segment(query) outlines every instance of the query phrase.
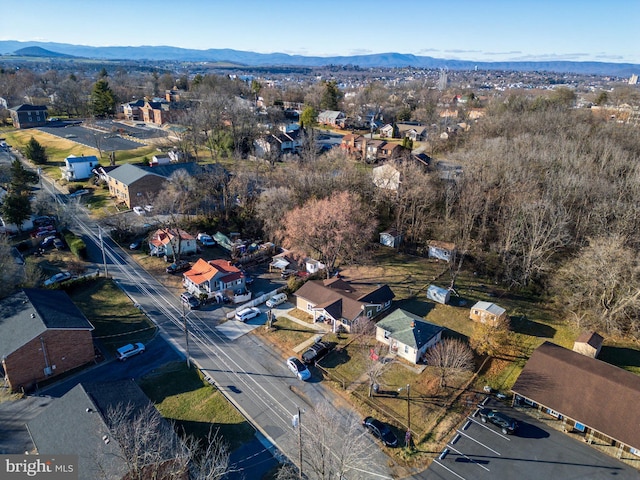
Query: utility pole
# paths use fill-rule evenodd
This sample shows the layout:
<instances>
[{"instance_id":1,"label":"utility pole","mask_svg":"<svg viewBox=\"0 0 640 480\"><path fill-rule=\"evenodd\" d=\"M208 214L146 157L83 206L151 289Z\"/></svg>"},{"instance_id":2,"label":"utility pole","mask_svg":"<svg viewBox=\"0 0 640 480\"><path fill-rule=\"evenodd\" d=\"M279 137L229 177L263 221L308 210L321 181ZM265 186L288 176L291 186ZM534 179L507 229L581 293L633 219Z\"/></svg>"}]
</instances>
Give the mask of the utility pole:
<instances>
[{"instance_id":1,"label":"utility pole","mask_svg":"<svg viewBox=\"0 0 640 480\"><path fill-rule=\"evenodd\" d=\"M105 273L105 278L108 278L108 271L106 259L105 251L104 247L103 234L102 230L100 226L98 226L98 233L100 240L100 245L102 253L103 262Z\"/></svg>"},{"instance_id":2,"label":"utility pole","mask_svg":"<svg viewBox=\"0 0 640 480\"><path fill-rule=\"evenodd\" d=\"M303 480L302 457L302 435L301 416L301 412L299 407L297 407L297 414L293 416L292 420L292 424L294 428L298 427L299 456L299 480Z\"/></svg>"},{"instance_id":3,"label":"utility pole","mask_svg":"<svg viewBox=\"0 0 640 480\"><path fill-rule=\"evenodd\" d=\"M410 402L410 384L407 384L406 388L407 390L407 418L408 428L406 436L406 443L407 447L411 447L411 429Z\"/></svg>"}]
</instances>

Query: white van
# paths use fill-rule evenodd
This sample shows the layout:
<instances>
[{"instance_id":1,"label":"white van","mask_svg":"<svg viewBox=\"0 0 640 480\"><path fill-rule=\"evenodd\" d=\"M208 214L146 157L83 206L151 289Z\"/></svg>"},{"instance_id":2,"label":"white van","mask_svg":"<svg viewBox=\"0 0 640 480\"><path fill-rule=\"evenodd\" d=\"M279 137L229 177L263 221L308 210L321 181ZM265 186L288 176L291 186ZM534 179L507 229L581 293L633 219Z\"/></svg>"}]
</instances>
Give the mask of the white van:
<instances>
[{"instance_id":1,"label":"white van","mask_svg":"<svg viewBox=\"0 0 640 480\"><path fill-rule=\"evenodd\" d=\"M281 304L287 301L287 295L284 293L278 293L270 298L266 303L266 307L272 308Z\"/></svg>"},{"instance_id":2,"label":"white van","mask_svg":"<svg viewBox=\"0 0 640 480\"><path fill-rule=\"evenodd\" d=\"M261 311L256 307L249 307L236 312L235 317L237 321L245 322L250 319L254 318L260 315Z\"/></svg>"}]
</instances>

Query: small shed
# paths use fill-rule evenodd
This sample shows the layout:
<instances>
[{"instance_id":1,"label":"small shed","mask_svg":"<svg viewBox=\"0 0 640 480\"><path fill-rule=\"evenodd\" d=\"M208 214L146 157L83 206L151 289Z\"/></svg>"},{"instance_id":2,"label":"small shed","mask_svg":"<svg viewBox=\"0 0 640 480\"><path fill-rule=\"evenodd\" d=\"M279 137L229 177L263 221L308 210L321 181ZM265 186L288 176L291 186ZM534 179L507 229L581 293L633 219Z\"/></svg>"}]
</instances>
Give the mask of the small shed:
<instances>
[{"instance_id":1,"label":"small shed","mask_svg":"<svg viewBox=\"0 0 640 480\"><path fill-rule=\"evenodd\" d=\"M450 290L433 285L429 285L427 292L427 298L435 302L443 304L448 304L450 297Z\"/></svg>"},{"instance_id":2,"label":"small shed","mask_svg":"<svg viewBox=\"0 0 640 480\"><path fill-rule=\"evenodd\" d=\"M597 358L602 348L604 338L596 332L589 331L581 334L574 343L573 350L574 351L592 358Z\"/></svg>"},{"instance_id":3,"label":"small shed","mask_svg":"<svg viewBox=\"0 0 640 480\"><path fill-rule=\"evenodd\" d=\"M402 235L395 229L389 229L380 233L380 243L383 245L394 248L398 248L402 240Z\"/></svg>"},{"instance_id":4,"label":"small shed","mask_svg":"<svg viewBox=\"0 0 640 480\"><path fill-rule=\"evenodd\" d=\"M506 320L507 318L506 310L498 305L488 302L480 301L473 305L470 311L470 318L472 321L495 326L502 320Z\"/></svg>"},{"instance_id":5,"label":"small shed","mask_svg":"<svg viewBox=\"0 0 640 480\"><path fill-rule=\"evenodd\" d=\"M454 243L438 241L430 241L428 244L428 258L434 258L448 262L452 261L455 257L456 247Z\"/></svg>"}]
</instances>

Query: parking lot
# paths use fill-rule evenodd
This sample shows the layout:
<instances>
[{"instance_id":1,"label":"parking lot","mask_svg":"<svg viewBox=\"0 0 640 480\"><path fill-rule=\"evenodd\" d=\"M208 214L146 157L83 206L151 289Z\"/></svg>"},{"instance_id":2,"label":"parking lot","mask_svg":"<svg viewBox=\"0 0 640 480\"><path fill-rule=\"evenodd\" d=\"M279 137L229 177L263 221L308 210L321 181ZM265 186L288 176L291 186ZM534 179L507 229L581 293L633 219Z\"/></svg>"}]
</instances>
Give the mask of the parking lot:
<instances>
[{"instance_id":1,"label":"parking lot","mask_svg":"<svg viewBox=\"0 0 640 480\"><path fill-rule=\"evenodd\" d=\"M129 150L138 148L143 144L146 139L164 135L162 131L142 125L138 127L105 120L96 122L96 128L87 128L87 126L74 122L68 122L62 121L50 122L45 126L37 128L44 132L93 148L99 148L105 151L114 151ZM140 142L129 140L126 136L133 137L140 140Z\"/></svg>"},{"instance_id":2,"label":"parking lot","mask_svg":"<svg viewBox=\"0 0 640 480\"><path fill-rule=\"evenodd\" d=\"M584 479L601 479L614 477L620 479L640 479L640 472L628 465L607 456L587 445L553 429L550 429L534 419L514 410L491 398L486 406L503 412L517 420L519 424L517 432L513 435L506 435L501 432L500 428L488 422L483 424L479 416L472 415L449 441L446 448L433 462L429 469L419 477L425 479L468 480L497 479L565 479L569 478Z\"/></svg>"}]
</instances>

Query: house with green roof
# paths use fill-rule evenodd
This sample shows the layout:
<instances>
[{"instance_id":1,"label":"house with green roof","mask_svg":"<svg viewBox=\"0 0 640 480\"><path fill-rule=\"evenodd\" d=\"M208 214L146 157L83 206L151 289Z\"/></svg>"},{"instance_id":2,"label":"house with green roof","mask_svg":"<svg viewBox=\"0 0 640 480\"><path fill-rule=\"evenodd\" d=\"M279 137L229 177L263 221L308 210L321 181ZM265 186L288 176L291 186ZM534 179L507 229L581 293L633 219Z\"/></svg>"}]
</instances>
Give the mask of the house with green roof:
<instances>
[{"instance_id":1,"label":"house with green roof","mask_svg":"<svg viewBox=\"0 0 640 480\"><path fill-rule=\"evenodd\" d=\"M427 350L439 342L444 328L426 321L420 317L410 312L400 309L396 309L383 319L376 324L376 340L382 343L389 345L390 351L410 362L416 364L423 358Z\"/></svg>"}]
</instances>

